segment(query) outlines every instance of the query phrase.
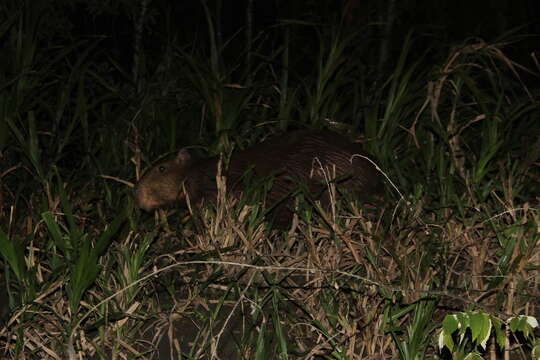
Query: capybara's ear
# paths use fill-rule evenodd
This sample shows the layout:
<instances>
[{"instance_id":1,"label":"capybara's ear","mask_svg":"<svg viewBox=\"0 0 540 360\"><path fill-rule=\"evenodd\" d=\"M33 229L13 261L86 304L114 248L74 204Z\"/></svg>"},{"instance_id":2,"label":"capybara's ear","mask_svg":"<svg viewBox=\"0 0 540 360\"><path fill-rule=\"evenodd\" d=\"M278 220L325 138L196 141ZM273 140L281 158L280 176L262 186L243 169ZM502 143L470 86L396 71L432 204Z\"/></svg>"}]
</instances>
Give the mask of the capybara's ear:
<instances>
[{"instance_id":1,"label":"capybara's ear","mask_svg":"<svg viewBox=\"0 0 540 360\"><path fill-rule=\"evenodd\" d=\"M191 161L191 154L190 154L188 149L186 148L182 148L178 153L175 159L175 162L183 166L184 166L190 163Z\"/></svg>"}]
</instances>

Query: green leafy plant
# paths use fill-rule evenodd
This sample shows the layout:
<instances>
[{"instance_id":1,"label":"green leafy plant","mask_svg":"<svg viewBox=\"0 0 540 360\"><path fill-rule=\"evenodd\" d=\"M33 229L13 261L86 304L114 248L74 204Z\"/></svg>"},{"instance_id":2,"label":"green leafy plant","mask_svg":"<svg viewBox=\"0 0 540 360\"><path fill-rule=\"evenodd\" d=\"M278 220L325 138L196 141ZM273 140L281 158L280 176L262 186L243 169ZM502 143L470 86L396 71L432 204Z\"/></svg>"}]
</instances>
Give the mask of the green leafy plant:
<instances>
[{"instance_id":1,"label":"green leafy plant","mask_svg":"<svg viewBox=\"0 0 540 360\"><path fill-rule=\"evenodd\" d=\"M511 317L505 321L493 315L480 311L468 311L455 314L446 315L442 323L442 327L438 336L438 345L440 350L447 349L452 354L452 358L456 360L470 360L483 359L478 349L486 350L488 341L492 338L501 350L507 349L509 342L509 336L514 335L521 334L526 340L531 347L531 355L534 360L540 359L540 342L534 335L533 330L538 327L538 322L536 318L522 315ZM506 328L510 332L505 332Z\"/></svg>"}]
</instances>

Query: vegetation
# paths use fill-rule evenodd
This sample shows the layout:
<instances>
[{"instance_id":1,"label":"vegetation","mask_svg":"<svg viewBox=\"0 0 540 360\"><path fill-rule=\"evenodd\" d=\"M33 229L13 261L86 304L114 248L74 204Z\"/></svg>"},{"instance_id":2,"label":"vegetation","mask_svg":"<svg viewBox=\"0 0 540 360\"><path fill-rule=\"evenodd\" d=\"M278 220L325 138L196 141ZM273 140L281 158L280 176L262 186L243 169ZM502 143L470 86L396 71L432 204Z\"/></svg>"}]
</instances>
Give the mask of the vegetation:
<instances>
[{"instance_id":1,"label":"vegetation","mask_svg":"<svg viewBox=\"0 0 540 360\"><path fill-rule=\"evenodd\" d=\"M264 28L256 26L253 0L245 1L245 25L224 38L220 15L229 3L194 1L176 7L165 1L25 1L7 0L0 7L0 159L1 359L149 359L540 359L538 319L540 315L540 96L538 59L524 50L532 40L523 28L489 41L473 38L444 42L425 31L393 32L389 42L362 36L376 34L374 21L355 28L320 15L335 14L330 1L322 1L319 15L293 18L283 4L280 22ZM297 196L295 218L287 231L273 228L265 221L263 206L228 196L222 182L217 203L198 210L167 210L153 216L139 211L133 202L132 186L154 159L186 145L194 145L200 156L216 155L255 144L273 133L303 127L331 129L357 139L372 154L386 185L385 203L374 211L364 209L353 199L338 201L328 211ZM98 25L100 19L122 18L108 37L81 31L91 20L72 20L82 12ZM197 28L173 26L180 11L193 12L200 23ZM129 27L130 42L114 41ZM376 56L369 49L380 42Z\"/></svg>"}]
</instances>

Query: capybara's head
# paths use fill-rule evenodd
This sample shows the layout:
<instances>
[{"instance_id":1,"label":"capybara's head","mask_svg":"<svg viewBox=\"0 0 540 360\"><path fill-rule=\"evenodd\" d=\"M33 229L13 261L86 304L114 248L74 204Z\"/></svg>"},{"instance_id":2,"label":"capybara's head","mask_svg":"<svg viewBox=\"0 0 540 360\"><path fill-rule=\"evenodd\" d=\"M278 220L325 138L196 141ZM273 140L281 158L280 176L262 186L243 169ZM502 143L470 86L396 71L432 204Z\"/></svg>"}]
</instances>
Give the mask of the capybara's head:
<instances>
[{"instance_id":1,"label":"capybara's head","mask_svg":"<svg viewBox=\"0 0 540 360\"><path fill-rule=\"evenodd\" d=\"M183 199L182 185L191 162L191 157L189 153L186 149L181 149L174 159L160 163L151 168L141 179L136 187L136 198L138 206L146 211L150 211L159 208L164 208L173 206Z\"/></svg>"}]
</instances>

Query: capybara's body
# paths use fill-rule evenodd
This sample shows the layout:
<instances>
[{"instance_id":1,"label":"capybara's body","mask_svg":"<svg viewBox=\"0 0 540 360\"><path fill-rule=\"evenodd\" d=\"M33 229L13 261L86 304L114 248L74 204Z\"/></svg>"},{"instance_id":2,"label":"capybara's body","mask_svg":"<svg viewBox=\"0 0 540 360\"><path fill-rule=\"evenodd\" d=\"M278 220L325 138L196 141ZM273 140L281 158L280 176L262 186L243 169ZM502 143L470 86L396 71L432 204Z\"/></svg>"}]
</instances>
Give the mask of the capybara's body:
<instances>
[{"instance_id":1,"label":"capybara's body","mask_svg":"<svg viewBox=\"0 0 540 360\"><path fill-rule=\"evenodd\" d=\"M300 188L307 191L307 195L328 204L328 184L332 182L356 194L362 200L380 193L381 187L380 175L357 144L352 143L342 136L329 131L318 131L302 130L275 136L246 150L233 152L228 168L221 170L227 181L227 190L237 196L243 189L244 183L243 178L246 173L251 174L254 179L271 178L271 184L266 197L266 205L275 208L274 212L277 222L282 224L291 220L290 195ZM186 150L181 150L175 159L158 164L148 171L135 188L138 206L148 211L173 206L185 206L188 200L192 204L215 200L217 193L216 179L219 158L212 158L200 161L193 161Z\"/></svg>"}]
</instances>

